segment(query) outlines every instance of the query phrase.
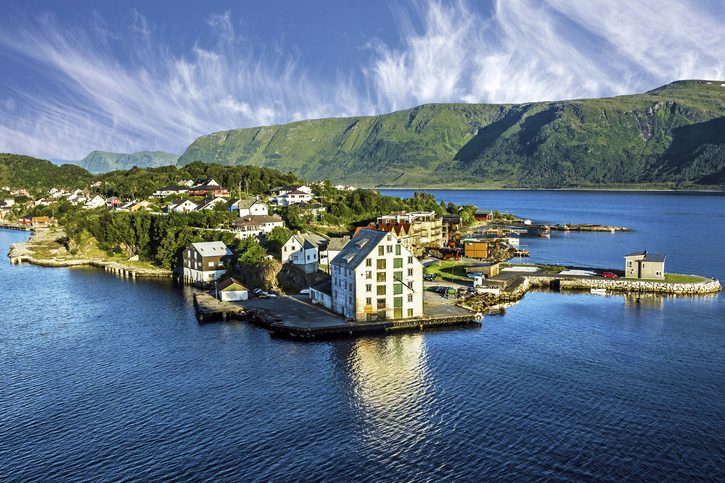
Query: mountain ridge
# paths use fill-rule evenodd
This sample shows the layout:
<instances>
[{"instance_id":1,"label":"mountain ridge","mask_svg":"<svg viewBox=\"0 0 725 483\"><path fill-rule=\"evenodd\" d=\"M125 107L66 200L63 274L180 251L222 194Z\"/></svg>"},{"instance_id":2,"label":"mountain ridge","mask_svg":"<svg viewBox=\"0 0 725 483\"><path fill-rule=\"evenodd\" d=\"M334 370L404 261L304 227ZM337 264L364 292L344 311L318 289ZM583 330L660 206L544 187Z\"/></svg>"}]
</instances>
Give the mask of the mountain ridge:
<instances>
[{"instance_id":1,"label":"mountain ridge","mask_svg":"<svg viewBox=\"0 0 725 483\"><path fill-rule=\"evenodd\" d=\"M444 103L427 104L382 115L304 120L286 124L221 131L198 137L179 158L178 165L184 165L196 160L226 164L247 164L274 168L310 179L329 179L366 186L453 186L458 185L511 188L559 188L602 185L669 184L676 186L725 184L725 81L685 80L671 83L643 93L604 98L536 102L517 104L478 104Z\"/></svg>"},{"instance_id":2,"label":"mountain ridge","mask_svg":"<svg viewBox=\"0 0 725 483\"><path fill-rule=\"evenodd\" d=\"M178 155L161 151L143 151L132 153L118 153L98 150L94 150L81 160L75 163L92 173L96 174L119 170L126 170L135 166L141 168L151 168L169 165L175 165L178 160Z\"/></svg>"}]
</instances>

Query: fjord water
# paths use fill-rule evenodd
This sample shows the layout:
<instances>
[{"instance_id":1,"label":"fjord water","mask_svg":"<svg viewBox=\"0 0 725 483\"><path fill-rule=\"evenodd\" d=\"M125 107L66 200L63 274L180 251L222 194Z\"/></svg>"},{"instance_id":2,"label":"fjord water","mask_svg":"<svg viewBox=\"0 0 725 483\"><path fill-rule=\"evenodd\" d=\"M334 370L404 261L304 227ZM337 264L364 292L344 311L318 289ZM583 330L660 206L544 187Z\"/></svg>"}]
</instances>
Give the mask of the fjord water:
<instances>
[{"instance_id":1,"label":"fjord water","mask_svg":"<svg viewBox=\"0 0 725 483\"><path fill-rule=\"evenodd\" d=\"M242 323L198 325L193 316L189 291L167 283L123 280L92 269L48 269L27 265L11 266L5 257L0 262L0 480L223 479L248 480L395 480L568 479L724 480L725 476L725 301L722 295L695 298L631 297L531 293L504 315L486 317L482 328L310 343L272 339L265 331ZM533 261L621 268L623 253L640 249L666 253L668 271L703 273L725 279L722 241L725 237L725 196L682 194L436 191L438 198L512 212L541 222L606 223L634 227L634 233L554 233L551 239L526 239ZM0 231L0 252L27 236L23 233Z\"/></svg>"}]
</instances>

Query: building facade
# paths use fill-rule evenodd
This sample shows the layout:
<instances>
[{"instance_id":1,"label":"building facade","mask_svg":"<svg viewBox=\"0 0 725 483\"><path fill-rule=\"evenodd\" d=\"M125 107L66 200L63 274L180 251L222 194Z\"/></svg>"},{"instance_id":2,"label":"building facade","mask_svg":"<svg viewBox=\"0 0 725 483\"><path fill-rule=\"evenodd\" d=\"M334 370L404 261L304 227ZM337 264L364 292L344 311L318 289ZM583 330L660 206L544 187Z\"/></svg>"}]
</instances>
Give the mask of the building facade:
<instances>
[{"instance_id":1,"label":"building facade","mask_svg":"<svg viewBox=\"0 0 725 483\"><path fill-rule=\"evenodd\" d=\"M239 218L233 222L236 238L243 239L253 237L261 237L271 232L276 227L284 227L284 221L277 215L249 215Z\"/></svg>"},{"instance_id":2,"label":"building facade","mask_svg":"<svg viewBox=\"0 0 725 483\"><path fill-rule=\"evenodd\" d=\"M645 249L645 251L632 253L625 256L625 278L664 280L665 276L665 255L648 253Z\"/></svg>"},{"instance_id":3,"label":"building facade","mask_svg":"<svg viewBox=\"0 0 725 483\"><path fill-rule=\"evenodd\" d=\"M193 243L184 250L182 261L184 281L192 283L208 283L218 279L226 273L227 264L232 254L231 250L222 242L205 242Z\"/></svg>"},{"instance_id":4,"label":"building facade","mask_svg":"<svg viewBox=\"0 0 725 483\"><path fill-rule=\"evenodd\" d=\"M423 316L423 265L408 249L404 247L393 233L363 228L357 232L353 238L331 262L332 290L333 310L347 318L360 321L413 318Z\"/></svg>"},{"instance_id":5,"label":"building facade","mask_svg":"<svg viewBox=\"0 0 725 483\"><path fill-rule=\"evenodd\" d=\"M229 211L232 212L238 211L240 217L250 216L264 216L269 214L268 206L257 198L243 198L235 200L230 203Z\"/></svg>"},{"instance_id":6,"label":"building facade","mask_svg":"<svg viewBox=\"0 0 725 483\"><path fill-rule=\"evenodd\" d=\"M283 263L290 263L295 265L306 273L316 273L319 269L319 255L320 249L327 243L328 239L319 235L312 233L303 233L301 234L293 234L285 244L281 247L281 256Z\"/></svg>"},{"instance_id":7,"label":"building facade","mask_svg":"<svg viewBox=\"0 0 725 483\"><path fill-rule=\"evenodd\" d=\"M412 247L416 255L421 255L424 247L442 248L443 244L443 238L442 219L434 212L414 212L394 213L389 215L385 215L377 218L377 224L398 224L402 223L409 224L408 235L410 238L409 246Z\"/></svg>"}]
</instances>

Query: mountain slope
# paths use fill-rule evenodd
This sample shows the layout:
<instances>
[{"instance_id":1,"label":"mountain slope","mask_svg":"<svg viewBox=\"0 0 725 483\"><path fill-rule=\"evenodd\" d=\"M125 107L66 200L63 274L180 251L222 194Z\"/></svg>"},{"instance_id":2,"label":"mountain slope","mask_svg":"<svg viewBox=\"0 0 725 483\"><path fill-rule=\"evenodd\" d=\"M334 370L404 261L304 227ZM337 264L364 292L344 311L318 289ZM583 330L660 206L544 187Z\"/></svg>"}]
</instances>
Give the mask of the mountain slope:
<instances>
[{"instance_id":1,"label":"mountain slope","mask_svg":"<svg viewBox=\"0 0 725 483\"><path fill-rule=\"evenodd\" d=\"M85 187L92 176L88 171L76 165L68 164L58 166L48 161L22 155L5 153L0 153L0 187L7 186L14 188L20 188L46 190L53 187L66 188L78 188Z\"/></svg>"},{"instance_id":2,"label":"mountain slope","mask_svg":"<svg viewBox=\"0 0 725 483\"><path fill-rule=\"evenodd\" d=\"M556 187L644 183L697 184L724 184L725 179L725 87L722 81L678 81L647 93L609 98L520 104L431 104L383 115L312 120L274 126L230 130L200 137L191 144L179 159L180 166L196 160L226 164L249 164L289 171L309 179L330 178L337 181L368 185L402 186L473 185L511 187Z\"/></svg>"},{"instance_id":3,"label":"mountain slope","mask_svg":"<svg viewBox=\"0 0 725 483\"><path fill-rule=\"evenodd\" d=\"M176 164L179 155L158 151L151 152L147 151L132 153L116 153L100 151L92 151L77 164L92 173L101 173L118 170L126 170L136 166L142 168L150 168Z\"/></svg>"}]
</instances>

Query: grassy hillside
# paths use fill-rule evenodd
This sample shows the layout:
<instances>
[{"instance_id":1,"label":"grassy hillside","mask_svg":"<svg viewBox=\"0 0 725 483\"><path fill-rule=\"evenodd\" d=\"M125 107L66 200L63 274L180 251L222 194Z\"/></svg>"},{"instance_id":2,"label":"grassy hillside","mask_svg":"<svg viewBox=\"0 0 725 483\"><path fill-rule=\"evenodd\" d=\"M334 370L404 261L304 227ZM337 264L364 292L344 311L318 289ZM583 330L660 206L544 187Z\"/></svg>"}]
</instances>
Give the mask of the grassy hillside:
<instances>
[{"instance_id":1,"label":"grassy hillside","mask_svg":"<svg viewBox=\"0 0 725 483\"><path fill-rule=\"evenodd\" d=\"M275 126L231 130L203 136L194 141L179 159L180 166L197 160L227 164L245 164L270 167L311 179L331 178L336 181L378 186L418 186L563 187L648 184L664 184L681 187L725 184L725 87L721 81L679 81L643 94L609 98L521 104L432 104L378 116L310 120Z\"/></svg>"},{"instance_id":2,"label":"grassy hillside","mask_svg":"<svg viewBox=\"0 0 725 483\"><path fill-rule=\"evenodd\" d=\"M178 159L178 155L157 151L152 152L146 151L134 153L116 153L101 151L92 151L82 160L78 164L85 169L93 173L103 173L118 170L125 170L130 169L135 166L141 168L151 168L170 165L175 165Z\"/></svg>"},{"instance_id":3,"label":"grassy hillside","mask_svg":"<svg viewBox=\"0 0 725 483\"><path fill-rule=\"evenodd\" d=\"M89 172L79 166L68 164L58 166L48 161L22 155L4 153L0 153L0 186L21 187L31 190L44 190L54 187L75 188L85 187L93 176Z\"/></svg>"}]
</instances>

